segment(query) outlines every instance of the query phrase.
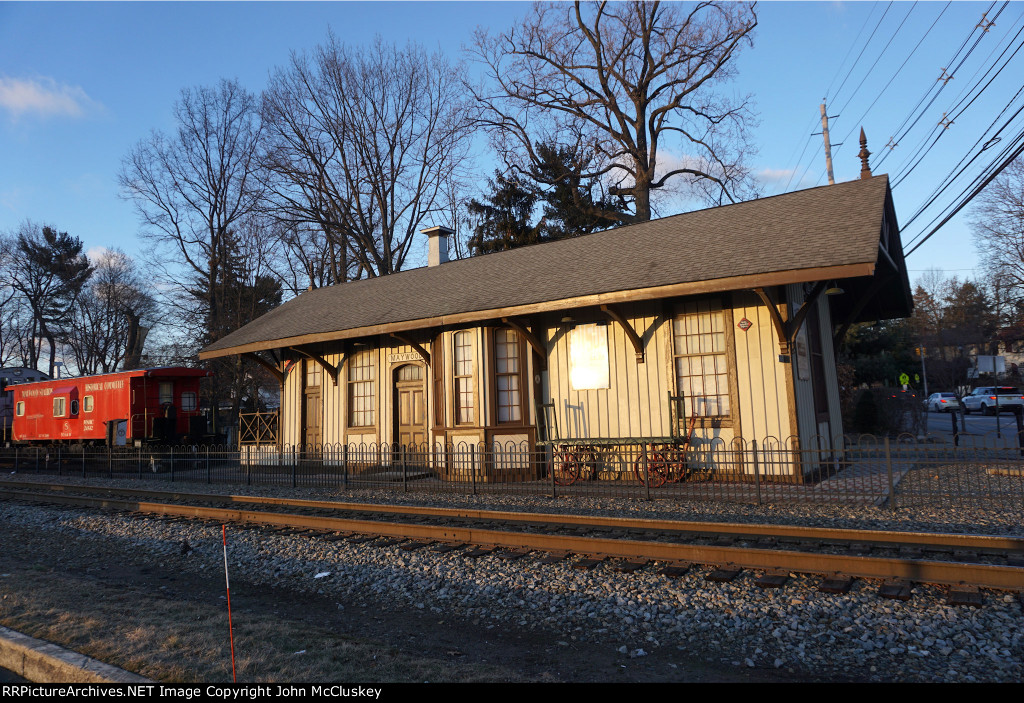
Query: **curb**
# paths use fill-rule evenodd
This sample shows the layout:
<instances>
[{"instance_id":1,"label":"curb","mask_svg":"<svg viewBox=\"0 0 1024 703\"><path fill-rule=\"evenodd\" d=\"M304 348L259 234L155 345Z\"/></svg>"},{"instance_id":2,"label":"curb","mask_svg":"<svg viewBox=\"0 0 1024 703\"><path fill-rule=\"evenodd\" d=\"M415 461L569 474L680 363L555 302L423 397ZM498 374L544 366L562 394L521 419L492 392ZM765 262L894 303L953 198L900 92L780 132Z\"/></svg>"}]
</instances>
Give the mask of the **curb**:
<instances>
[{"instance_id":1,"label":"curb","mask_svg":"<svg viewBox=\"0 0 1024 703\"><path fill-rule=\"evenodd\" d=\"M5 668L34 683L85 683L130 684L153 683L150 679L134 674L48 642L30 637L0 625L0 667Z\"/></svg>"}]
</instances>

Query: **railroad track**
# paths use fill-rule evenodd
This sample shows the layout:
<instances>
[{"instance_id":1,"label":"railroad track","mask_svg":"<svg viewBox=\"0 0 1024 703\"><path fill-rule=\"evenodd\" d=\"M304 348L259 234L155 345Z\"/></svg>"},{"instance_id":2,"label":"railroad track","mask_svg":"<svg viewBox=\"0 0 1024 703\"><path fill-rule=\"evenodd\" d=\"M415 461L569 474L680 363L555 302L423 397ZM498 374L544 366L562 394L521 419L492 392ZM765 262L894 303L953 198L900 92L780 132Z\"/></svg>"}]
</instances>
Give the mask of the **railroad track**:
<instances>
[{"instance_id":1,"label":"railroad track","mask_svg":"<svg viewBox=\"0 0 1024 703\"><path fill-rule=\"evenodd\" d=\"M364 541L384 537L405 548L464 549L467 556L495 555L514 560L530 552L545 552L552 561L578 555L573 565L587 569L606 559L614 560L615 569L633 570L657 562L669 577L684 573L693 563L719 567L711 575L723 581L746 569L764 570L763 586L781 585L789 571L824 575L821 590L844 591L856 577L884 579L882 595L909 597L911 583L949 584L951 602L980 604L979 587L1024 591L1024 537L920 533L725 523L690 523L674 521L369 504L88 486L84 485L5 481L0 487L0 499L95 508L255 526L269 526L280 533L299 534L313 538Z\"/></svg>"}]
</instances>

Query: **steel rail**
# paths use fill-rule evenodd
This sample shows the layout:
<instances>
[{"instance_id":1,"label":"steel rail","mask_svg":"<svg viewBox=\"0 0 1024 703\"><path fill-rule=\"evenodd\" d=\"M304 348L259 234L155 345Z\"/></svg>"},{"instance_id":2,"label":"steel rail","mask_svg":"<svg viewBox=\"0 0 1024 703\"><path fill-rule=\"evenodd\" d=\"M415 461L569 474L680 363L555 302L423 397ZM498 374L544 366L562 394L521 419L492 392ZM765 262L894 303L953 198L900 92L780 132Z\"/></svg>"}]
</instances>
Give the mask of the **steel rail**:
<instances>
[{"instance_id":1,"label":"steel rail","mask_svg":"<svg viewBox=\"0 0 1024 703\"><path fill-rule=\"evenodd\" d=\"M165 504L0 490L0 497L29 500L230 522L256 524L339 532L361 532L390 537L455 542L542 551L559 551L619 558L726 565L742 568L787 570L828 575L835 574L865 578L897 578L920 582L957 585L964 584L1000 589L1024 589L1024 567L877 557L835 555L768 549L698 545L605 538L509 532L468 527L436 526L266 512Z\"/></svg>"},{"instance_id":2,"label":"steel rail","mask_svg":"<svg viewBox=\"0 0 1024 703\"><path fill-rule=\"evenodd\" d=\"M63 491L73 490L91 493L112 493L131 496L153 496L169 500L189 500L259 504L300 508L315 508L351 512L365 512L513 522L605 527L614 529L651 530L761 537L770 532L773 537L806 540L821 540L903 546L938 546L961 550L991 550L1024 552L1024 538L996 535L980 535L872 530L845 528L823 528L755 523L728 523L681 521L643 518L624 518L568 514L530 513L507 511L364 503L347 503L317 500L220 494L198 494L181 492L123 488L111 488L71 484L0 481L0 485Z\"/></svg>"}]
</instances>

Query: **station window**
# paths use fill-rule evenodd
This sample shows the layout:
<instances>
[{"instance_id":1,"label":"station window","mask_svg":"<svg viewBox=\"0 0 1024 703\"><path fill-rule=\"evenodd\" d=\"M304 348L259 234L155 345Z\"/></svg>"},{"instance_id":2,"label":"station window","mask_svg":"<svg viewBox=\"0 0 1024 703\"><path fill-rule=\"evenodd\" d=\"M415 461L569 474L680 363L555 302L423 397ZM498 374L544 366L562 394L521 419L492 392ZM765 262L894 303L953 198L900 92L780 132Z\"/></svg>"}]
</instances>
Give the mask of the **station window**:
<instances>
[{"instance_id":1,"label":"station window","mask_svg":"<svg viewBox=\"0 0 1024 703\"><path fill-rule=\"evenodd\" d=\"M471 335L467 332L460 332L454 335L454 391L456 407L455 418L457 424L470 424L474 422L474 403Z\"/></svg>"},{"instance_id":2,"label":"station window","mask_svg":"<svg viewBox=\"0 0 1024 703\"><path fill-rule=\"evenodd\" d=\"M86 395L83 400L83 408L84 412L92 412L94 408L94 397L90 395Z\"/></svg>"},{"instance_id":3,"label":"station window","mask_svg":"<svg viewBox=\"0 0 1024 703\"><path fill-rule=\"evenodd\" d=\"M724 311L717 300L686 303L680 313L673 321L673 358L677 392L684 397L685 417L728 417L731 413L729 377L726 349L726 336Z\"/></svg>"},{"instance_id":4,"label":"station window","mask_svg":"<svg viewBox=\"0 0 1024 703\"><path fill-rule=\"evenodd\" d=\"M53 399L53 417L61 417L65 416L66 412L66 399L62 397L58 397Z\"/></svg>"},{"instance_id":5,"label":"station window","mask_svg":"<svg viewBox=\"0 0 1024 703\"><path fill-rule=\"evenodd\" d=\"M374 425L375 419L375 382L376 374L374 360L374 352L366 351L356 355L350 360L348 378L350 427L369 427Z\"/></svg>"},{"instance_id":6,"label":"station window","mask_svg":"<svg viewBox=\"0 0 1024 703\"><path fill-rule=\"evenodd\" d=\"M17 416L24 416L25 412L25 401L19 401L16 405L16 412Z\"/></svg>"},{"instance_id":7,"label":"station window","mask_svg":"<svg viewBox=\"0 0 1024 703\"><path fill-rule=\"evenodd\" d=\"M181 395L181 407L182 411L195 411L197 408L197 394L194 392L183 392Z\"/></svg>"},{"instance_id":8,"label":"station window","mask_svg":"<svg viewBox=\"0 0 1024 703\"><path fill-rule=\"evenodd\" d=\"M520 366L518 333L510 329L497 329L494 334L494 350L497 423L521 422Z\"/></svg>"}]
</instances>

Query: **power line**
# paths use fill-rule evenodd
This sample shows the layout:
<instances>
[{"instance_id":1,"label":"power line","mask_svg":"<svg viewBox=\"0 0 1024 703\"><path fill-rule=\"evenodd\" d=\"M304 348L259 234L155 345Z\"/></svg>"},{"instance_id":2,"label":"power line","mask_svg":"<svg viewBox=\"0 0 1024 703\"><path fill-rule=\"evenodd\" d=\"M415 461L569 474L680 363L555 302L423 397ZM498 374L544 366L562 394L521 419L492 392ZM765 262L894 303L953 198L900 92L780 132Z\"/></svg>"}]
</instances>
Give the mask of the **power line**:
<instances>
[{"instance_id":1,"label":"power line","mask_svg":"<svg viewBox=\"0 0 1024 703\"><path fill-rule=\"evenodd\" d=\"M944 219L940 222L912 248L906 251L904 255L908 256L918 249L933 235L977 196L993 180L1024 151L1024 132L1020 132L1015 139L1013 144L1017 146L1009 154L971 193L960 201ZM1003 153L1010 149L1011 144Z\"/></svg>"},{"instance_id":2,"label":"power line","mask_svg":"<svg viewBox=\"0 0 1024 703\"><path fill-rule=\"evenodd\" d=\"M938 81L932 83L918 102L894 133L894 139L897 144L903 141L905 137L916 125L923 115L931 106L948 83L948 79L944 80L940 77ZM947 62L944 74L957 60L960 54L970 41L978 27L974 26L971 30L951 59ZM881 166L892 151L882 155L875 166L876 169ZM928 103L921 109L922 104L927 100L934 90L935 94ZM987 15L997 3L992 2L985 14ZM913 120L909 127L905 127L912 118ZM963 60L973 51L973 46ZM951 78L957 69L954 69Z\"/></svg>"},{"instance_id":3,"label":"power line","mask_svg":"<svg viewBox=\"0 0 1024 703\"><path fill-rule=\"evenodd\" d=\"M893 184L894 189L911 174L935 145L951 124L963 114L992 83L1003 71L1024 45L1023 40L983 87L982 86L966 105L962 105L965 99L978 88L985 75L967 91L967 95L963 97L944 114L944 121L932 128L932 132L938 129L939 134L928 148L924 150L920 148L914 154L915 161L909 168L898 175ZM1024 31L1023 25L1011 41L1015 41ZM997 62L1008 52L1011 47L1007 46L1000 55ZM996 67L993 63L986 71L986 76ZM1000 113L1005 112L1009 105Z\"/></svg>"}]
</instances>

